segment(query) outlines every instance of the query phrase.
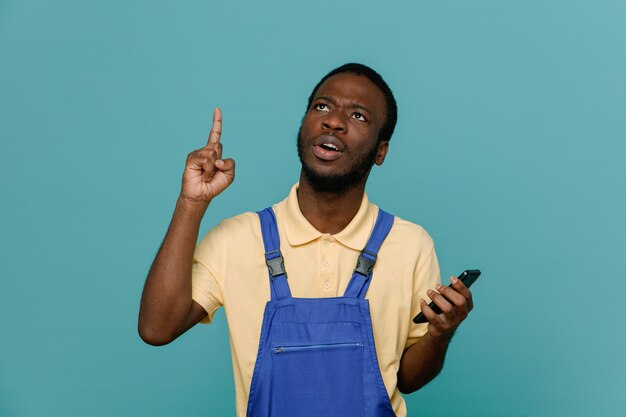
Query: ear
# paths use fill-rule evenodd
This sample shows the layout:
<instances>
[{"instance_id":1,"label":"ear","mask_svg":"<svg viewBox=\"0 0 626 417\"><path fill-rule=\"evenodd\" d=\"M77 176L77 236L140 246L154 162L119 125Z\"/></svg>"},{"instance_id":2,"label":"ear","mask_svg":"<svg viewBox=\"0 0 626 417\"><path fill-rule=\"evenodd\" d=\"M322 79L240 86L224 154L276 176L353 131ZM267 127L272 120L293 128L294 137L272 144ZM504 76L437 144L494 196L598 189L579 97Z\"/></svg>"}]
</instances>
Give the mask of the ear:
<instances>
[{"instance_id":1,"label":"ear","mask_svg":"<svg viewBox=\"0 0 626 417\"><path fill-rule=\"evenodd\" d=\"M389 141L381 141L378 146L378 153L377 153L375 161L376 165L382 165L384 161L387 154L389 145Z\"/></svg>"}]
</instances>

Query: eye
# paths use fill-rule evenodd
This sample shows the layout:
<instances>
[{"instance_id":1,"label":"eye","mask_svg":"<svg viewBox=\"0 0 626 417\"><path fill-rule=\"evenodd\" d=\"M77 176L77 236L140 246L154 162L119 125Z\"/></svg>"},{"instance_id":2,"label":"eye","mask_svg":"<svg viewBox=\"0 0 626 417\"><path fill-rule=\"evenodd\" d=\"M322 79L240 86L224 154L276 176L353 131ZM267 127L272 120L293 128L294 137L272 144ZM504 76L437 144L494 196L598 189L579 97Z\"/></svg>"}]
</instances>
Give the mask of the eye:
<instances>
[{"instance_id":1,"label":"eye","mask_svg":"<svg viewBox=\"0 0 626 417\"><path fill-rule=\"evenodd\" d=\"M356 112L354 113L353 113L352 117L360 121L367 121L365 117L362 113Z\"/></svg>"},{"instance_id":2,"label":"eye","mask_svg":"<svg viewBox=\"0 0 626 417\"><path fill-rule=\"evenodd\" d=\"M328 105L324 103L316 103L318 104L314 104L313 109L321 111L329 111Z\"/></svg>"}]
</instances>

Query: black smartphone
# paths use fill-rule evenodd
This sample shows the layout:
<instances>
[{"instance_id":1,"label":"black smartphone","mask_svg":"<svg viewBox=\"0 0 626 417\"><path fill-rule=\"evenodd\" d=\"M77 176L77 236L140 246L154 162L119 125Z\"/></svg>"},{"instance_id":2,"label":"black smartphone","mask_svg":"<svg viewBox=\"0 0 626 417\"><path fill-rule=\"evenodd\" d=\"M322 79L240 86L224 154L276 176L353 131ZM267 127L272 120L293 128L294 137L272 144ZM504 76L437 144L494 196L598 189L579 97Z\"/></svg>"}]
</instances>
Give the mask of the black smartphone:
<instances>
[{"instance_id":1,"label":"black smartphone","mask_svg":"<svg viewBox=\"0 0 626 417\"><path fill-rule=\"evenodd\" d=\"M480 270L474 269L476 270L466 270L458 276L458 279L462 281L464 285L468 288L474 283L481 274ZM424 323L428 322L428 321L421 311L413 320L414 323ZM441 312L440 308L432 301L429 306L436 314L440 314Z\"/></svg>"}]
</instances>

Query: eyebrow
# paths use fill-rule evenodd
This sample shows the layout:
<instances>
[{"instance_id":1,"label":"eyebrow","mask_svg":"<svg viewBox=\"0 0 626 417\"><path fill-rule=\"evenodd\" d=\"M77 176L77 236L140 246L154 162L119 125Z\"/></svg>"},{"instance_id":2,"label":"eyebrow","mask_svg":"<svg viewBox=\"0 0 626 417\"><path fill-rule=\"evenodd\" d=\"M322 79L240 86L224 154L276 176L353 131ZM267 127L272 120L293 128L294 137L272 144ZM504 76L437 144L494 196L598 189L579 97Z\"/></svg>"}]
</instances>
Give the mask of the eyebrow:
<instances>
[{"instance_id":1,"label":"eyebrow","mask_svg":"<svg viewBox=\"0 0 626 417\"><path fill-rule=\"evenodd\" d=\"M351 102L349 106L349 108L358 109L360 109L372 114L371 110L359 103L355 102ZM319 96L314 99L315 100L324 100L332 102L336 102L335 101L334 97L330 96Z\"/></svg>"}]
</instances>

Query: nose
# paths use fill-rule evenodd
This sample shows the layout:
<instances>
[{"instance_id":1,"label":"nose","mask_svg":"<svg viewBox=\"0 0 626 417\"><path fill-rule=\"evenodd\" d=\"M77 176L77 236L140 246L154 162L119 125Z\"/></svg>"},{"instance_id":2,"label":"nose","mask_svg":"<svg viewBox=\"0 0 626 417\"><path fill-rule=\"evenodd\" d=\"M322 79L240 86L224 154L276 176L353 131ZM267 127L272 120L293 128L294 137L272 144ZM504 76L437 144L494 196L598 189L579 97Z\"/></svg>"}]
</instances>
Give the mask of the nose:
<instances>
[{"instance_id":1,"label":"nose","mask_svg":"<svg viewBox=\"0 0 626 417\"><path fill-rule=\"evenodd\" d=\"M330 111L327 115L322 121L322 125L323 129L332 131L337 132L346 132L346 122L341 112L337 111Z\"/></svg>"}]
</instances>

